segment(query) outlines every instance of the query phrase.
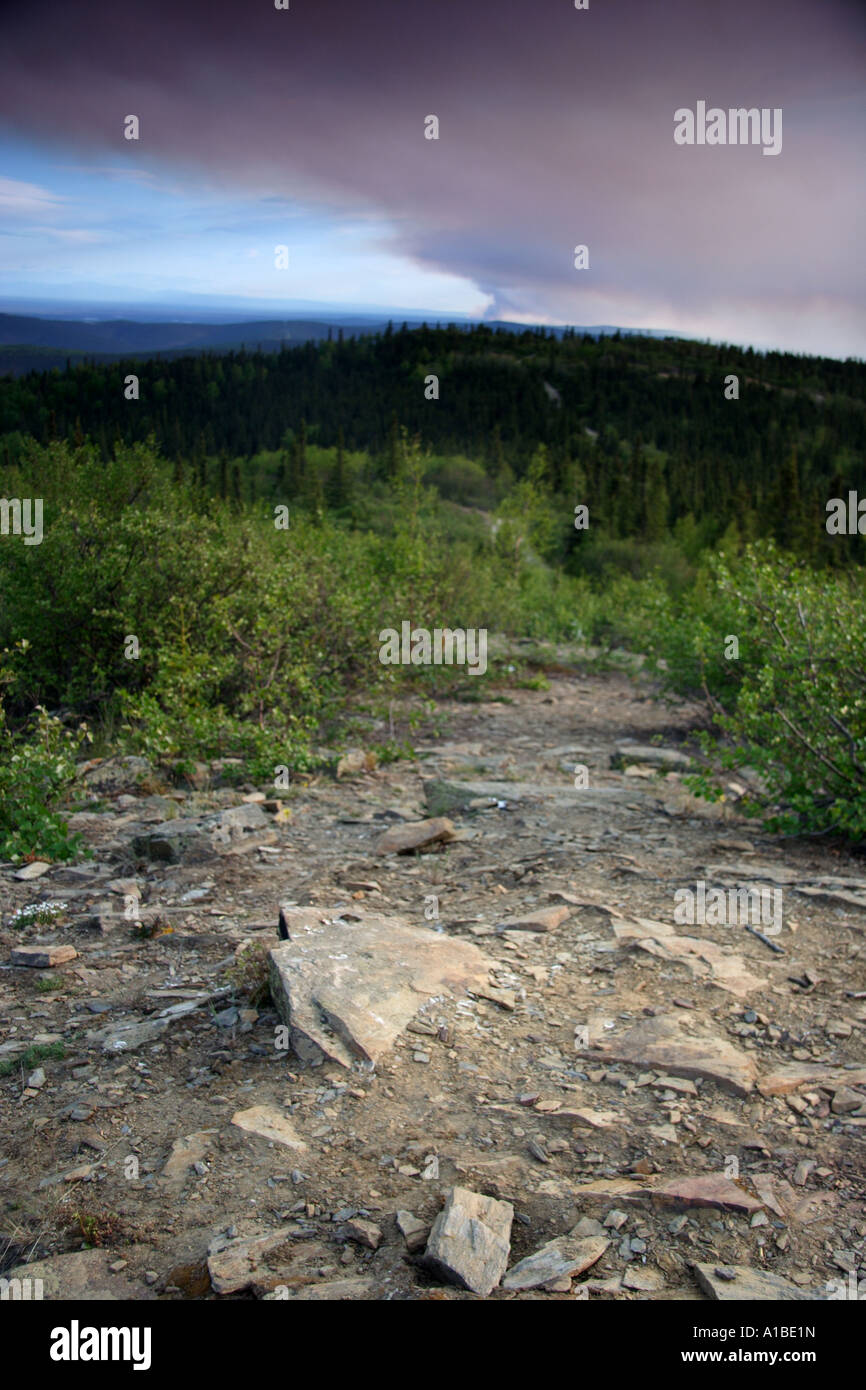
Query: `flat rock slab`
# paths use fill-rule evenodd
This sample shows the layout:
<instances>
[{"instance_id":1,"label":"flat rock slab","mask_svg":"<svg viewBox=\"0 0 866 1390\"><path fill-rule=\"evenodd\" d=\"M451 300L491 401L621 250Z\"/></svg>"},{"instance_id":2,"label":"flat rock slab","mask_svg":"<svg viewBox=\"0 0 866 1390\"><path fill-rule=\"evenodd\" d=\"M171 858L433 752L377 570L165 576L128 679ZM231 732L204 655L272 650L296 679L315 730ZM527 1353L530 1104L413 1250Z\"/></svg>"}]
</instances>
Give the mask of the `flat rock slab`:
<instances>
[{"instance_id":1,"label":"flat rock slab","mask_svg":"<svg viewBox=\"0 0 866 1390\"><path fill-rule=\"evenodd\" d=\"M296 1150L303 1151L308 1147L298 1134L291 1122L273 1107L259 1105L234 1113L231 1123L242 1130L256 1135L268 1141L277 1143Z\"/></svg>"},{"instance_id":2,"label":"flat rock slab","mask_svg":"<svg viewBox=\"0 0 866 1390\"><path fill-rule=\"evenodd\" d=\"M756 989L766 986L766 979L754 975L746 968L743 958L726 950L718 943L700 938L678 935L670 924L648 919L638 918L633 921L613 921L612 928L617 940L633 942L637 947L666 961L679 959L685 962L696 976L708 976L712 983L738 997L744 997Z\"/></svg>"},{"instance_id":3,"label":"flat rock slab","mask_svg":"<svg viewBox=\"0 0 866 1390\"><path fill-rule=\"evenodd\" d=\"M445 815L417 822L409 822L392 826L380 837L375 846L375 853L408 853L436 843L449 841L455 837L455 829L452 823Z\"/></svg>"},{"instance_id":4,"label":"flat rock slab","mask_svg":"<svg viewBox=\"0 0 866 1390\"><path fill-rule=\"evenodd\" d=\"M758 1090L766 1097L790 1094L803 1086L817 1086L833 1091L866 1084L866 1066L847 1070L843 1068L818 1064L802 1064L796 1063L781 1068L769 1074L758 1082Z\"/></svg>"},{"instance_id":5,"label":"flat rock slab","mask_svg":"<svg viewBox=\"0 0 866 1390\"><path fill-rule=\"evenodd\" d=\"M312 1238L313 1232L308 1228L290 1223L280 1230L247 1238L231 1239L223 1235L215 1238L208 1247L207 1268L211 1286L218 1294L230 1294L249 1289L259 1297L290 1298L297 1296L307 1285L320 1286L320 1270L332 1263L333 1249Z\"/></svg>"},{"instance_id":6,"label":"flat rock slab","mask_svg":"<svg viewBox=\"0 0 866 1390\"><path fill-rule=\"evenodd\" d=\"M279 1014L290 1029L291 1045L301 1059L315 1064L327 1058L348 1067L357 1061L373 1063L388 1050L425 1002L440 995L487 988L491 963L474 944L358 908L346 921L311 908L285 907L283 913L291 939L273 948L269 955L272 994Z\"/></svg>"},{"instance_id":7,"label":"flat rock slab","mask_svg":"<svg viewBox=\"0 0 866 1390\"><path fill-rule=\"evenodd\" d=\"M104 1301L151 1300L156 1298L156 1290L138 1281L130 1282L126 1272L113 1274L108 1266L118 1259L118 1250L94 1249L53 1256L44 1260L31 1262L6 1271L3 1277L10 1279L30 1280L31 1298L34 1290L33 1280L42 1280L41 1296L44 1301ZM130 1250L124 1249L123 1254L127 1258Z\"/></svg>"},{"instance_id":8,"label":"flat rock slab","mask_svg":"<svg viewBox=\"0 0 866 1390\"><path fill-rule=\"evenodd\" d=\"M774 1274L744 1266L729 1266L695 1262L691 1265L700 1286L712 1299L720 1301L815 1301L824 1296L803 1290Z\"/></svg>"},{"instance_id":9,"label":"flat rock slab","mask_svg":"<svg viewBox=\"0 0 866 1390\"><path fill-rule=\"evenodd\" d=\"M453 1187L448 1194L444 1207L434 1221L423 1260L426 1267L446 1280L457 1284L482 1297L487 1297L500 1282L507 1269L514 1209L511 1203L484 1196L460 1187Z\"/></svg>"},{"instance_id":10,"label":"flat rock slab","mask_svg":"<svg viewBox=\"0 0 866 1390\"><path fill-rule=\"evenodd\" d=\"M203 1160L205 1155L211 1148L218 1130L212 1129L192 1133L175 1140L160 1175L162 1182L180 1187L187 1177L190 1167L195 1163Z\"/></svg>"},{"instance_id":11,"label":"flat rock slab","mask_svg":"<svg viewBox=\"0 0 866 1390\"><path fill-rule=\"evenodd\" d=\"M272 830L272 820L257 803L246 803L199 818L182 817L163 822L132 839L133 853L144 858L167 863L194 863L207 861L213 854L235 851L249 843L272 843L276 837Z\"/></svg>"},{"instance_id":12,"label":"flat rock slab","mask_svg":"<svg viewBox=\"0 0 866 1390\"><path fill-rule=\"evenodd\" d=\"M764 1205L786 1222L809 1223L826 1217L829 1211L838 1205L838 1196L832 1192L810 1189L804 1193L803 1189L796 1190L787 1180L771 1173L750 1172L749 1178Z\"/></svg>"},{"instance_id":13,"label":"flat rock slab","mask_svg":"<svg viewBox=\"0 0 866 1390\"><path fill-rule=\"evenodd\" d=\"M617 767L625 763L631 764L642 763L665 769L688 769L692 759L678 750L648 745L632 744L619 744L615 753L611 755L611 766Z\"/></svg>"},{"instance_id":14,"label":"flat rock slab","mask_svg":"<svg viewBox=\"0 0 866 1390\"><path fill-rule=\"evenodd\" d=\"M382 1296L383 1290L373 1279L359 1277L347 1278L347 1279L310 1283L286 1294L281 1291L274 1292L264 1295L264 1301L285 1299L285 1301L342 1301L369 1300Z\"/></svg>"},{"instance_id":15,"label":"flat rock slab","mask_svg":"<svg viewBox=\"0 0 866 1390\"><path fill-rule=\"evenodd\" d=\"M115 1054L123 1052L133 1052L146 1045L157 1040L168 1027L170 1022L169 1018L159 1016L141 1021L121 1025L102 1032L97 1032L87 1035L94 1041L98 1040L101 1044L101 1051L106 1054Z\"/></svg>"},{"instance_id":16,"label":"flat rock slab","mask_svg":"<svg viewBox=\"0 0 866 1390\"><path fill-rule=\"evenodd\" d=\"M784 885L796 883L801 877L797 872L774 865L762 864L758 862L748 862L744 863L717 864L705 866L707 880L725 879L744 885L754 881L774 883Z\"/></svg>"},{"instance_id":17,"label":"flat rock slab","mask_svg":"<svg viewBox=\"0 0 866 1390\"><path fill-rule=\"evenodd\" d=\"M40 877L46 873L52 867L50 862L40 861L36 860L29 863L14 872L12 876L15 880L22 881L29 881Z\"/></svg>"},{"instance_id":18,"label":"flat rock slab","mask_svg":"<svg viewBox=\"0 0 866 1390\"><path fill-rule=\"evenodd\" d=\"M755 1085L757 1070L753 1059L737 1049L723 1037L706 1033L685 1033L681 1019L675 1015L660 1015L642 1021L630 1029L621 1037L603 1041L597 1049L582 1049L583 1054L662 1070L676 1076L710 1079L738 1096L747 1096Z\"/></svg>"},{"instance_id":19,"label":"flat rock slab","mask_svg":"<svg viewBox=\"0 0 866 1390\"><path fill-rule=\"evenodd\" d=\"M269 1268L277 1253L289 1255L291 1235L281 1231L242 1239L228 1239L223 1236L215 1238L208 1248L207 1266L213 1290L221 1295L238 1292L249 1287L263 1268Z\"/></svg>"},{"instance_id":20,"label":"flat rock slab","mask_svg":"<svg viewBox=\"0 0 866 1390\"><path fill-rule=\"evenodd\" d=\"M623 1113L612 1110L600 1110L587 1107L572 1107L564 1106L546 1115L548 1121L555 1125L574 1126L585 1128L604 1130L623 1123Z\"/></svg>"},{"instance_id":21,"label":"flat rock slab","mask_svg":"<svg viewBox=\"0 0 866 1390\"><path fill-rule=\"evenodd\" d=\"M537 910L503 920L497 924L497 931L515 930L546 933L554 930L572 915L572 907L562 906Z\"/></svg>"},{"instance_id":22,"label":"flat rock slab","mask_svg":"<svg viewBox=\"0 0 866 1390\"><path fill-rule=\"evenodd\" d=\"M852 906L862 911L866 911L866 896L855 894L847 890L832 890L828 888L797 886L794 890L802 895L848 906Z\"/></svg>"},{"instance_id":23,"label":"flat rock slab","mask_svg":"<svg viewBox=\"0 0 866 1390\"><path fill-rule=\"evenodd\" d=\"M598 1261L611 1243L603 1237L578 1238L571 1234L553 1240L508 1270L502 1281L502 1288L519 1290L543 1287L549 1283L579 1275Z\"/></svg>"},{"instance_id":24,"label":"flat rock slab","mask_svg":"<svg viewBox=\"0 0 866 1390\"><path fill-rule=\"evenodd\" d=\"M23 967L42 969L55 967L77 958L78 953L70 944L35 946L14 947L11 952L10 959L12 965Z\"/></svg>"},{"instance_id":25,"label":"flat rock slab","mask_svg":"<svg viewBox=\"0 0 866 1390\"><path fill-rule=\"evenodd\" d=\"M683 1175L643 1183L626 1178L604 1179L581 1185L574 1190L577 1200L585 1198L638 1202L648 1201L661 1207L683 1208L704 1207L751 1215L763 1208L762 1202L753 1197L732 1181L716 1174L703 1174L695 1176Z\"/></svg>"},{"instance_id":26,"label":"flat rock slab","mask_svg":"<svg viewBox=\"0 0 866 1390\"><path fill-rule=\"evenodd\" d=\"M732 1180L716 1174L703 1174L695 1176L672 1177L652 1185L652 1200L657 1205L679 1207L707 1207L750 1215L762 1210L763 1203L751 1195Z\"/></svg>"},{"instance_id":27,"label":"flat rock slab","mask_svg":"<svg viewBox=\"0 0 866 1390\"><path fill-rule=\"evenodd\" d=\"M101 760L97 763L89 762L83 769L79 768L79 775L89 791L115 797L125 790L136 791L143 780L153 775L153 770L148 760L139 756L117 756Z\"/></svg>"},{"instance_id":28,"label":"flat rock slab","mask_svg":"<svg viewBox=\"0 0 866 1390\"><path fill-rule=\"evenodd\" d=\"M622 1289L650 1293L660 1292L665 1286L664 1278L660 1270L638 1266L632 1266L625 1271L622 1280Z\"/></svg>"},{"instance_id":29,"label":"flat rock slab","mask_svg":"<svg viewBox=\"0 0 866 1390\"><path fill-rule=\"evenodd\" d=\"M575 810L594 811L609 811L612 805L627 807L635 803L648 803L656 800L633 786L622 787L601 787L576 789L571 785L564 786L562 782L546 783L531 781L485 781L473 780L462 784L478 798L489 797L509 803L526 800L549 801L566 805Z\"/></svg>"}]
</instances>

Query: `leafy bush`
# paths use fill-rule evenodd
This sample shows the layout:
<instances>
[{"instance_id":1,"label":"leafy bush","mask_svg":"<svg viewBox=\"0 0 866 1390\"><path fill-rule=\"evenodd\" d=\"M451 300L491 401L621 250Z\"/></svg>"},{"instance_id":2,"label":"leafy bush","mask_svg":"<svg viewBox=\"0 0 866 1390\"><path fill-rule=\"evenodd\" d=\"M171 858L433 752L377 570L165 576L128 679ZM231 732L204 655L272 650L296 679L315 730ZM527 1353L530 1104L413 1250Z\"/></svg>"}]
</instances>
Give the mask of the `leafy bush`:
<instances>
[{"instance_id":1,"label":"leafy bush","mask_svg":"<svg viewBox=\"0 0 866 1390\"><path fill-rule=\"evenodd\" d=\"M749 768L755 774L747 806L773 830L814 833L835 832L859 841L866 836L866 571L842 573L817 571L779 552L772 542L762 542L712 557L691 592L676 600L658 576L641 584L623 580L614 586L609 600L630 640L652 654L665 685L683 694L705 696L724 740L717 747L705 739L706 751L718 754L725 769ZM706 772L693 779L693 789L706 796L720 795L719 780Z\"/></svg>"},{"instance_id":2,"label":"leafy bush","mask_svg":"<svg viewBox=\"0 0 866 1390\"><path fill-rule=\"evenodd\" d=\"M866 576L862 570L841 574L818 573L764 545L750 547L741 564L722 558L715 565L719 594L736 603L749 639L750 654L733 709L717 712L717 723L737 747L734 765L750 764L760 774L767 790L760 803L777 805L766 820L770 828L783 831L838 832L856 840L866 838Z\"/></svg>"},{"instance_id":3,"label":"leafy bush","mask_svg":"<svg viewBox=\"0 0 866 1390\"><path fill-rule=\"evenodd\" d=\"M14 683L14 675L0 663L0 856L16 861L25 858L67 859L76 856L81 836L71 833L57 808L75 777L75 756L85 730L76 735L65 729L59 718L50 716L42 706L38 707L22 733L14 735L8 726L4 704L4 690Z\"/></svg>"}]
</instances>

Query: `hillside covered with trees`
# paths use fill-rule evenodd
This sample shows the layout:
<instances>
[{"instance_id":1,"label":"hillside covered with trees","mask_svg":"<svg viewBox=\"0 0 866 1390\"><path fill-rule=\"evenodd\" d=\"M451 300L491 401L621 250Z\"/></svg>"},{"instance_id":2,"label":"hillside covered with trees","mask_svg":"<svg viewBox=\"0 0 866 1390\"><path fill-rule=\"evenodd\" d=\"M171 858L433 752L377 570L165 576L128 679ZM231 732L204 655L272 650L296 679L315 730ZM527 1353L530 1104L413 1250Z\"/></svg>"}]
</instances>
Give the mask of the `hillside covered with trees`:
<instances>
[{"instance_id":1,"label":"hillside covered with trees","mask_svg":"<svg viewBox=\"0 0 866 1390\"><path fill-rule=\"evenodd\" d=\"M857 486L866 453L866 364L624 335L602 339L534 330L516 334L481 326L392 330L376 336L301 345L278 353L243 352L73 367L0 380L0 457L8 465L20 460L25 438L94 442L104 462L118 445L153 439L176 473L207 492L248 502L263 499L347 509L378 483L392 483L399 468L401 431L418 438L431 455L426 479L453 501L489 508L527 475L541 445L545 451L538 479L552 496L589 504L595 535L656 541L678 526L687 548L716 543L733 524L746 539L767 536L809 558L844 564L857 554L856 538L827 539L823 527L812 524L829 499ZM138 399L129 399L126 380L138 376ZM732 399L728 377L737 376L738 399ZM438 399L425 384L433 375L438 379Z\"/></svg>"},{"instance_id":2,"label":"hillside covered with trees","mask_svg":"<svg viewBox=\"0 0 866 1390\"><path fill-rule=\"evenodd\" d=\"M69 853L59 809L82 748L125 748L182 771L199 759L240 756L249 776L268 779L276 766L309 767L350 738L355 719L381 716L398 690L429 700L448 690L465 698L544 678L537 644L580 652L628 647L648 657L663 689L702 698L719 739L693 784L705 796L719 795L718 760L757 771L751 809L777 827L866 838L866 616L860 532L828 533L827 502L862 487L866 431L866 365L672 340L448 328L408 330L284 350L72 367L0 380L0 488L7 499L41 498L45 533L34 545L5 529L0 541L0 854ZM489 630L507 643L476 680L458 666L388 666L379 661L379 632L402 624ZM534 664L514 659L513 638L536 643ZM382 757L405 750L409 729L393 729Z\"/></svg>"}]
</instances>

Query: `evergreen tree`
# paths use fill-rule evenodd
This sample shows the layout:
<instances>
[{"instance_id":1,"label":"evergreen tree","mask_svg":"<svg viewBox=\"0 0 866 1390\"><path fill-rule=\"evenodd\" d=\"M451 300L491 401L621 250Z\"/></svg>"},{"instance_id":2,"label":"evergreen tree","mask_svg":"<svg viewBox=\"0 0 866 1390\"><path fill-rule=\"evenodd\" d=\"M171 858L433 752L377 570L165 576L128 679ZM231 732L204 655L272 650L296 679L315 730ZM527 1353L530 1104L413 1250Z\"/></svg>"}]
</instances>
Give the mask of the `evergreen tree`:
<instances>
[{"instance_id":1,"label":"evergreen tree","mask_svg":"<svg viewBox=\"0 0 866 1390\"><path fill-rule=\"evenodd\" d=\"M342 427L338 427L335 462L329 481L328 497L329 505L338 510L343 508L347 505L348 499L346 469L345 466L344 439Z\"/></svg>"},{"instance_id":2,"label":"evergreen tree","mask_svg":"<svg viewBox=\"0 0 866 1390\"><path fill-rule=\"evenodd\" d=\"M664 536L668 525L669 497L665 485L661 462L658 458L653 458L647 469L644 493L644 535L648 541L660 541Z\"/></svg>"}]
</instances>

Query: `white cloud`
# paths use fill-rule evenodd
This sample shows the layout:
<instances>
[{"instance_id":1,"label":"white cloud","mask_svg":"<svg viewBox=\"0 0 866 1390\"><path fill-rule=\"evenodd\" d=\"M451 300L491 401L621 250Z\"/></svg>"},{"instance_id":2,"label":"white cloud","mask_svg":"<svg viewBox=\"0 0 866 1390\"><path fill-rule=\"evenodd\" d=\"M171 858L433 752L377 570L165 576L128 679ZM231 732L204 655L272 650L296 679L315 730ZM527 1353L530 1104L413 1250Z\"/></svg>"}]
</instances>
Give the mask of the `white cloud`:
<instances>
[{"instance_id":1,"label":"white cloud","mask_svg":"<svg viewBox=\"0 0 866 1390\"><path fill-rule=\"evenodd\" d=\"M35 214L43 216L63 210L64 200L48 190L37 185L0 176L0 213L29 217Z\"/></svg>"}]
</instances>

